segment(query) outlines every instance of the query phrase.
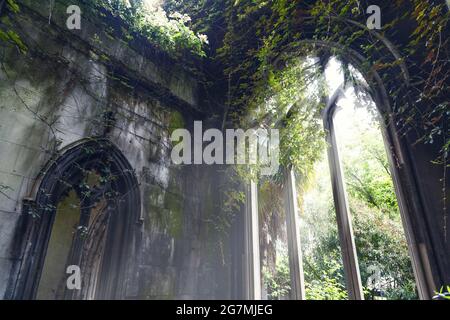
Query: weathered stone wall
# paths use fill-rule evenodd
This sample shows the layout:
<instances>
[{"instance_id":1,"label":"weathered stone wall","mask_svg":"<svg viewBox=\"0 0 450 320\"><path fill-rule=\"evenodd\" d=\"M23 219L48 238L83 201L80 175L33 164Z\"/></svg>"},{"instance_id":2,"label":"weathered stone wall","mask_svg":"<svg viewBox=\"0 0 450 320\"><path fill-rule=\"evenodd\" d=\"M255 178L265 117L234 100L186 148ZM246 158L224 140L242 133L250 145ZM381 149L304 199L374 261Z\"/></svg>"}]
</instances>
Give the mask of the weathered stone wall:
<instances>
[{"instance_id":1,"label":"weathered stone wall","mask_svg":"<svg viewBox=\"0 0 450 320\"><path fill-rule=\"evenodd\" d=\"M23 200L34 196L39 183L40 173L55 154L63 152L73 144L87 138L96 137L108 138L120 149L134 169L140 185L142 226L142 241L138 259L129 263L136 264L136 286L130 289L129 297L143 299L166 298L229 298L229 257L221 239L210 224L211 216L221 214L218 205L221 174L215 167L174 167L170 160L171 143L169 137L172 129L192 123L195 117L201 115L198 84L188 72L165 56L151 49L144 43L127 44L110 38L91 21L84 24L81 31L70 32L64 28L66 14L62 15L62 8L55 7L51 24L48 23L48 10L34 1L23 1L22 10L13 23L30 50L25 56L10 46L0 47L1 62L0 79L0 232L0 297L10 298L22 257L16 241L22 241L17 230Z\"/></svg>"}]
</instances>

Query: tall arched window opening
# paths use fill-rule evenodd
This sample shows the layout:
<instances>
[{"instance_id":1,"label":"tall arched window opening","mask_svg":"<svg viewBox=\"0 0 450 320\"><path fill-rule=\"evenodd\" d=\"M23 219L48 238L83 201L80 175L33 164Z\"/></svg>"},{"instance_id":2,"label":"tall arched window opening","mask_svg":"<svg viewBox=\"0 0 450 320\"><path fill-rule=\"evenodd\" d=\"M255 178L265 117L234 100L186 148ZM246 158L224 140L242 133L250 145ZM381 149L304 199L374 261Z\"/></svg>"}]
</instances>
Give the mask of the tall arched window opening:
<instances>
[{"instance_id":1,"label":"tall arched window opening","mask_svg":"<svg viewBox=\"0 0 450 320\"><path fill-rule=\"evenodd\" d=\"M332 57L325 66L323 59L307 58L301 62L296 73L296 64L289 65L291 78L297 74L305 78L296 83L302 92L296 95L296 87L285 88L286 94L269 98L265 110L270 110L264 119L268 119L274 124L289 129L289 121L299 121L300 125L295 127L297 131L287 131L286 135L307 145L309 136L316 140L318 131L324 131L326 143L320 148L320 143L311 148L301 149L312 154L289 151L289 161L307 161L315 158L316 166L303 165L303 172L285 173L282 181L273 181L277 188L272 187L266 193L279 200L282 195L280 185L286 190L292 180L298 191L296 199L285 198L285 209L277 208L278 216L292 219L298 214L301 223L295 223L301 231L286 229L289 246L283 242L284 262L269 273L272 288L267 289L267 270L262 269L262 282L268 292L275 292L274 288L283 288L283 293L277 296L272 294L267 298L318 299L413 299L425 296L416 283L420 284L421 271L417 269L417 262L411 263L416 257L415 247L411 245L410 225L396 171L392 142L388 136L389 111L375 105L374 99L378 97L363 77L351 64L345 65ZM247 211L254 217L264 218L264 202L260 198L258 205ZM285 104L284 114L275 114L277 103ZM283 251L271 250L282 257ZM259 232L267 232L260 228ZM260 254L264 257L264 249Z\"/></svg>"}]
</instances>

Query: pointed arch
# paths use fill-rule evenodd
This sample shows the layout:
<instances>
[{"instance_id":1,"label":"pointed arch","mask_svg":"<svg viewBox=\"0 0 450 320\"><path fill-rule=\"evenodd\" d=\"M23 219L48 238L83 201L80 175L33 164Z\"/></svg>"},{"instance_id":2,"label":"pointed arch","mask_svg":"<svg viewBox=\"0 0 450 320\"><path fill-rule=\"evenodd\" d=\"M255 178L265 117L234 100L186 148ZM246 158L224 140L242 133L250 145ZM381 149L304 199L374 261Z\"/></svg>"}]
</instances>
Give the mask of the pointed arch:
<instances>
[{"instance_id":1,"label":"pointed arch","mask_svg":"<svg viewBox=\"0 0 450 320\"><path fill-rule=\"evenodd\" d=\"M35 199L24 201L23 212L23 226L19 229L22 235L23 245L21 264L19 268L17 282L13 285L12 296L16 299L35 299L37 293L42 272L59 202L73 189L81 200L80 207L81 211L80 226L87 227L92 219L92 229L86 233L86 239L73 240L70 256L71 263L79 265L87 270L81 270L86 274L82 276L84 289L64 293L64 299L116 299L126 297L126 284L132 280L127 275L132 267L129 261L136 258L139 240L138 223L140 219L140 198L138 181L132 167L124 155L110 140L103 139L87 139L72 145L57 157L51 160L41 173ZM93 171L97 172L100 179L96 186L89 186L83 180L87 173ZM97 194L101 194L103 200L106 204L101 212L90 219L92 210L99 202ZM102 261L101 266L93 257L100 254L97 250L101 250ZM90 268L98 269L98 277L93 278Z\"/></svg>"}]
</instances>

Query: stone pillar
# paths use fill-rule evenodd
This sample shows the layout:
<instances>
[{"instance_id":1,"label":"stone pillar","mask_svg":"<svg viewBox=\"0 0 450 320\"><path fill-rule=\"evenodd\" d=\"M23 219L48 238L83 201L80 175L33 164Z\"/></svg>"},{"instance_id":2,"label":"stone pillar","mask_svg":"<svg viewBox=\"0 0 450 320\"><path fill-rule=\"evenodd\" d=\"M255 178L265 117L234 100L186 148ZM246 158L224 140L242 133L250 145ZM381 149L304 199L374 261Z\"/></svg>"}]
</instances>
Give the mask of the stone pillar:
<instances>
[{"instance_id":1,"label":"stone pillar","mask_svg":"<svg viewBox=\"0 0 450 320\"><path fill-rule=\"evenodd\" d=\"M245 254L244 258L245 268L245 275L244 298L250 300L261 300L261 281L260 258L259 235L259 227L257 193L257 184L253 181L247 186L246 197L246 202L244 222L245 226Z\"/></svg>"},{"instance_id":2,"label":"stone pillar","mask_svg":"<svg viewBox=\"0 0 450 320\"><path fill-rule=\"evenodd\" d=\"M290 269L291 287L291 299L296 300L305 300L305 290L303 266L301 244L300 237L297 196L295 175L293 169L287 169L285 172L285 176L284 191L285 197L284 201L286 217L289 260Z\"/></svg>"},{"instance_id":3,"label":"stone pillar","mask_svg":"<svg viewBox=\"0 0 450 320\"><path fill-rule=\"evenodd\" d=\"M360 275L358 259L355 245L348 201L343 178L343 174L338 151L337 143L332 119L326 119L325 126L327 133L329 168L330 167L333 192L334 201L337 218L338 229L340 241L344 268L347 288L350 300L364 300Z\"/></svg>"}]
</instances>

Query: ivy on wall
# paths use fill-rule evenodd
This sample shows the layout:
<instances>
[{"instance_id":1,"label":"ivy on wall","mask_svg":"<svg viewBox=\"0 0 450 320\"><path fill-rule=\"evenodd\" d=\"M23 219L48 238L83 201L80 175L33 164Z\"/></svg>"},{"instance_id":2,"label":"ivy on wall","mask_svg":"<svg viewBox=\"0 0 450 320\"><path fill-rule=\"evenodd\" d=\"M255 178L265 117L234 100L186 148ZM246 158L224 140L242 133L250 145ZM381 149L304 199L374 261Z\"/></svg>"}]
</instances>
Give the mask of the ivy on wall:
<instances>
[{"instance_id":1,"label":"ivy on wall","mask_svg":"<svg viewBox=\"0 0 450 320\"><path fill-rule=\"evenodd\" d=\"M346 64L345 69L354 62L348 57L352 54L363 57L364 61L357 66L371 87L377 87L376 77L378 76L386 88L392 110L390 117L396 120L396 128L400 135L415 136L417 143L432 144L431 150L437 150L434 163L443 167L445 184L450 144L448 121L450 117L450 104L448 100L450 67L449 32L450 14L445 1L397 0L392 2L353 0L319 0L299 1L277 0L228 0L224 1L194 0L190 1L168 0L166 6L190 14L195 22L194 29L201 30L211 38L218 35L222 38L211 41L210 56L222 69L223 84L226 88L227 104L224 117L232 123L251 126L246 120L260 117L265 120L267 114L276 113L281 117L287 116L290 109L300 98L289 93L290 88L303 87L309 76L306 72L295 72L297 57L320 56L319 67L323 69L329 56L337 56ZM310 151L319 146L323 133L310 123L312 119L302 120L291 114L287 122L288 129L281 134L283 165L293 164L302 173L317 159ZM382 9L382 30L369 30L366 24L368 17L366 10L373 3ZM298 111L317 115L324 106L320 102ZM351 75L347 72L347 81L353 81ZM308 155L300 161L296 161L300 155ZM275 100L276 109L269 102Z\"/></svg>"},{"instance_id":2,"label":"ivy on wall","mask_svg":"<svg viewBox=\"0 0 450 320\"><path fill-rule=\"evenodd\" d=\"M101 8L106 10L116 16L121 18L124 22L128 23L129 28L128 32L134 32L143 36L151 43L175 57L186 51L201 57L205 56L204 47L208 44L208 40L205 35L192 31L189 26L191 19L188 15L177 12L168 13L160 7L152 7L145 5L145 1L133 1L131 5L127 0L96 0L94 4L97 10Z\"/></svg>"},{"instance_id":3,"label":"ivy on wall","mask_svg":"<svg viewBox=\"0 0 450 320\"><path fill-rule=\"evenodd\" d=\"M128 27L124 34L131 40L134 34L140 34L156 46L176 58L187 52L204 57L208 37L212 39L208 57L215 62L227 81L227 103L225 117L235 123L244 123L247 115L256 110L259 118L271 112L283 115L300 99L288 91L307 82L308 75L300 72L294 60L300 56L318 56L325 57L320 63L324 67L327 55L343 55L343 62L350 62L344 58L349 49L354 49L368 59L359 70L372 78L375 71L380 74L391 99L399 133L406 134L413 130L417 133L417 142L440 145L440 152L434 163L448 167L447 159L450 148L448 121L450 109L447 97L449 72L448 23L450 15L444 1L397 0L392 4L380 4L383 14L383 30L374 32L365 27L365 10L369 4L359 0L339 1L335 0L297 1L229 0L225 1L197 0L189 1L167 0L163 8L149 9L144 1L106 0L87 1L79 0L83 5L92 9L91 13L110 14L121 19ZM299 171L306 171L296 161L299 155L308 154L310 150L301 150L306 136L312 147L321 140L323 135L316 125L307 124L313 119L300 119L293 114L286 122L282 143L283 164L295 164ZM2 17L0 31L0 39L13 44L22 52L26 52L26 46L15 31L9 28L11 15L20 11L16 0L3 0L2 5ZM324 104L316 103L305 111L317 116ZM309 40L330 44L326 50L315 45L306 46ZM307 134L291 136L295 126ZM271 98L276 100L276 111L269 102ZM313 163L317 158L312 154L309 162ZM396 35L401 30L407 34ZM194 17L193 23L187 13ZM394 44L387 39L396 39ZM219 82L223 79L210 79Z\"/></svg>"},{"instance_id":4,"label":"ivy on wall","mask_svg":"<svg viewBox=\"0 0 450 320\"><path fill-rule=\"evenodd\" d=\"M386 120L393 119L399 136L407 136L418 144L427 144L435 159L434 163L443 169L442 185L443 213L447 212L448 187L446 183L448 175L450 143L449 121L450 117L449 86L450 67L449 24L450 14L445 2L441 0L397 0L393 1L335 0L308 0L302 1L280 0L226 0L222 1L206 0L166 0L166 10L175 10L189 14L193 20L193 29L207 34L210 40L209 57L214 63L214 89L222 88L225 99L224 122L231 126L246 127L261 125L280 128L281 149L280 153L283 166L293 165L300 177L299 181L302 185L308 182L307 176L313 165L319 158L324 142L324 133L320 125L324 99L329 92L320 77L330 57L335 56L342 62L346 80L358 89L364 86L352 75L350 66L356 67L370 86L364 90L373 96L375 92L369 88L379 89L380 81L385 87L391 109L389 114L384 114ZM382 15L382 30L369 30L366 24L368 16L366 9L373 4L379 5ZM248 178L248 170L237 168L238 178ZM306 89L313 84L319 89L312 96ZM304 63L308 57L319 57L313 64ZM229 195L236 201L241 202L237 196ZM272 208L265 208L264 212L270 212ZM278 175L275 180L282 181Z\"/></svg>"},{"instance_id":5,"label":"ivy on wall","mask_svg":"<svg viewBox=\"0 0 450 320\"><path fill-rule=\"evenodd\" d=\"M4 0L0 2L0 15L1 13L0 22L0 41L8 43L14 45L18 48L21 53L26 53L27 49L26 45L24 44L19 35L15 32L13 28L10 20L10 16L20 11L19 5L17 4L15 0ZM4 11L7 14L3 14Z\"/></svg>"}]
</instances>

